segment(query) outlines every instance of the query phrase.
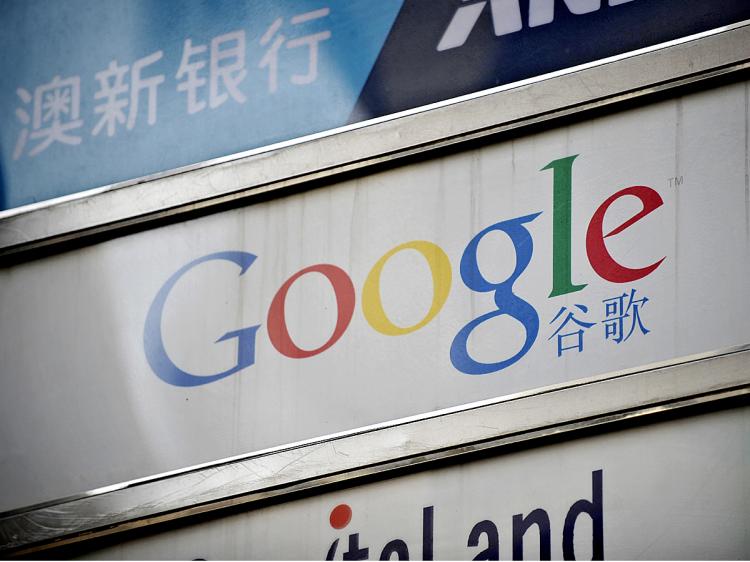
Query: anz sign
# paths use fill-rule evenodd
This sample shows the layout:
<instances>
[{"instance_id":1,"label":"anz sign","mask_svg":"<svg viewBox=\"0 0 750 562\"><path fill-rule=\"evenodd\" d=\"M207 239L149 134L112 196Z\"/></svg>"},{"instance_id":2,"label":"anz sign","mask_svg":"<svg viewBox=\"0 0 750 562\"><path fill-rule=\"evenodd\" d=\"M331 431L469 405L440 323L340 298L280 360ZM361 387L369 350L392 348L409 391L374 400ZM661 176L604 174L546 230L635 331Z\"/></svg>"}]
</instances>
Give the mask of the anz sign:
<instances>
[{"instance_id":1,"label":"anz sign","mask_svg":"<svg viewBox=\"0 0 750 562\"><path fill-rule=\"evenodd\" d=\"M651 47L741 22L750 20L750 2L746 0L405 0L362 90L349 119L350 123L401 111L501 86Z\"/></svg>"},{"instance_id":2,"label":"anz sign","mask_svg":"<svg viewBox=\"0 0 750 562\"><path fill-rule=\"evenodd\" d=\"M523 29L520 0L484 0L477 2L467 3L456 10L449 24L436 47L437 51L444 51L460 47L465 43L480 16L488 5L492 18L492 23L495 36L501 36L517 32ZM555 0L529 0L527 26L536 27L552 23L555 16ZM602 0L563 0L571 14L582 15L597 11L601 8ZM627 3L634 0L608 0L609 7Z\"/></svg>"}]
</instances>

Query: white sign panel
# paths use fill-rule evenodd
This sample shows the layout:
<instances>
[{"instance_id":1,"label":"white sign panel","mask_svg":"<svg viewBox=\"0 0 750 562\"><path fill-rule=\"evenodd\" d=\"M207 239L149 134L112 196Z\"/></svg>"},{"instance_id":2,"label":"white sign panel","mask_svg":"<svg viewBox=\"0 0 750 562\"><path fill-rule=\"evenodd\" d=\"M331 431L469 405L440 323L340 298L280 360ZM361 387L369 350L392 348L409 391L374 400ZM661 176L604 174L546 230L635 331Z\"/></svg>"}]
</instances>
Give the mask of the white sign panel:
<instances>
[{"instance_id":1,"label":"white sign panel","mask_svg":"<svg viewBox=\"0 0 750 562\"><path fill-rule=\"evenodd\" d=\"M745 85L739 84L379 173L308 192L149 231L0 271L0 356L3 390L0 394L0 509L9 509L121 481L362 426L750 341L748 218Z\"/></svg>"},{"instance_id":2,"label":"white sign panel","mask_svg":"<svg viewBox=\"0 0 750 562\"><path fill-rule=\"evenodd\" d=\"M329 559L520 560L524 559L633 560L747 559L750 554L747 532L750 521L750 473L745 469L750 450L747 434L750 410L744 408L598 436L425 472L232 515L210 519L119 544L79 554L91 559Z\"/></svg>"}]
</instances>

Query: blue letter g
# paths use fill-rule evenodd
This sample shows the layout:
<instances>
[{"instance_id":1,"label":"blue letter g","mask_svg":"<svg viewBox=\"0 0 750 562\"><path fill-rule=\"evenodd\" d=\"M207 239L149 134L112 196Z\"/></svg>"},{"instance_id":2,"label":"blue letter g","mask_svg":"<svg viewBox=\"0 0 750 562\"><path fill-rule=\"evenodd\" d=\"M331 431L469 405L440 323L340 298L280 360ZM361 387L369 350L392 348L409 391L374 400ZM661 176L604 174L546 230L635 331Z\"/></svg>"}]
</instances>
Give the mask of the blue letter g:
<instances>
[{"instance_id":1,"label":"blue letter g","mask_svg":"<svg viewBox=\"0 0 750 562\"><path fill-rule=\"evenodd\" d=\"M217 342L237 337L238 343L238 355L236 364L228 370L208 376L197 376L184 371L175 365L169 357L164 347L161 329L161 322L164 306L168 295L176 283L187 271L204 262L215 260L225 260L235 263L241 268L240 276L244 274L257 257L253 254L236 251L227 251L207 255L188 263L171 276L157 294L147 314L144 332L144 350L150 366L157 376L169 384L186 387L206 384L227 377L255 363L255 338L259 325L229 332L218 339Z\"/></svg>"},{"instance_id":2,"label":"blue letter g","mask_svg":"<svg viewBox=\"0 0 750 562\"><path fill-rule=\"evenodd\" d=\"M453 340L450 351L450 358L455 368L464 373L474 375L483 375L501 370L515 363L528 352L537 337L539 324L538 314L533 306L513 293L513 285L529 264L533 253L533 239L523 223L532 222L541 212L493 224L480 232L469 242L462 256L460 264L460 273L465 286L476 292L494 292L494 298L497 308L471 321L460 330ZM525 330L525 341L521 349L510 358L494 363L480 363L470 356L468 350L468 339L471 333L477 326L490 319L501 315L507 315L521 323ZM494 230L503 232L509 236L514 247L516 255L516 265L514 271L507 280L501 283L490 283L481 274L477 261L477 251L480 242L485 235Z\"/></svg>"}]
</instances>

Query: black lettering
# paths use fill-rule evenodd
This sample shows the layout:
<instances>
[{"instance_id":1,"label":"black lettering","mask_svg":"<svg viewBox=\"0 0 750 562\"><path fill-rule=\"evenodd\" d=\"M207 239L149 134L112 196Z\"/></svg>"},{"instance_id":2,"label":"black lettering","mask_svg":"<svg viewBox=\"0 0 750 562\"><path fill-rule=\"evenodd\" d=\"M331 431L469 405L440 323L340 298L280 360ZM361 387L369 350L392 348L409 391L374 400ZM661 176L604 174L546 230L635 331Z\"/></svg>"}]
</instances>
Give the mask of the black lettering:
<instances>
[{"instance_id":1,"label":"black lettering","mask_svg":"<svg viewBox=\"0 0 750 562\"><path fill-rule=\"evenodd\" d=\"M592 471L592 501L582 499L577 501L572 505L565 518L563 533L563 556L565 560L575 560L574 545L574 529L577 518L583 513L587 513L591 518L593 523L592 532L592 560L604 560L603 535L603 496L602 492L603 470Z\"/></svg>"},{"instance_id":2,"label":"black lettering","mask_svg":"<svg viewBox=\"0 0 750 562\"><path fill-rule=\"evenodd\" d=\"M392 554L397 554L397 560L409 560L408 548L405 542L400 539L394 539L387 543L383 549L380 556L380 560L390 560Z\"/></svg>"},{"instance_id":3,"label":"black lettering","mask_svg":"<svg viewBox=\"0 0 750 562\"><path fill-rule=\"evenodd\" d=\"M426 561L433 561L434 529L434 506L428 506L423 508L423 521L422 544L422 559Z\"/></svg>"},{"instance_id":4,"label":"black lettering","mask_svg":"<svg viewBox=\"0 0 750 562\"><path fill-rule=\"evenodd\" d=\"M475 547L479 546L479 542L481 535L485 534L487 538L488 547L476 555L472 560L499 560L499 534L496 525L491 521L485 520L476 524L471 531L468 540L467 546L471 547Z\"/></svg>"},{"instance_id":5,"label":"black lettering","mask_svg":"<svg viewBox=\"0 0 750 562\"><path fill-rule=\"evenodd\" d=\"M331 545L327 553L326 558L325 560L329 561L330 560L334 560L334 559L339 541L339 539L336 539Z\"/></svg>"},{"instance_id":6,"label":"black lettering","mask_svg":"<svg viewBox=\"0 0 750 562\"><path fill-rule=\"evenodd\" d=\"M343 554L343 560L367 560L369 555L369 548L359 548L359 533L354 534L349 535L349 542L348 546L349 550Z\"/></svg>"},{"instance_id":7,"label":"black lettering","mask_svg":"<svg viewBox=\"0 0 750 562\"><path fill-rule=\"evenodd\" d=\"M545 510L538 508L529 513L525 518L521 514L513 515L513 560L523 560L523 536L530 527L535 524L538 526L540 539L539 560L551 560L551 545L550 522L548 514Z\"/></svg>"}]
</instances>

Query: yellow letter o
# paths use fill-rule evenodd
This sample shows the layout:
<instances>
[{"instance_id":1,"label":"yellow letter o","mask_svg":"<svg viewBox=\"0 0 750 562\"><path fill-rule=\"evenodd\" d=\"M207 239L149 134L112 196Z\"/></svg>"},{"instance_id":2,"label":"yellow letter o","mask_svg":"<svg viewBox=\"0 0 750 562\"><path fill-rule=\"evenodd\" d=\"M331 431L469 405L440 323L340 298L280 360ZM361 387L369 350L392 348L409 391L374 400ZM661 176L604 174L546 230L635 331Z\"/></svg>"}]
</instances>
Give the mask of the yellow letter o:
<instances>
[{"instance_id":1,"label":"yellow letter o","mask_svg":"<svg viewBox=\"0 0 750 562\"><path fill-rule=\"evenodd\" d=\"M380 258L371 270L367 277L363 288L362 299L362 306L364 315L368 323L377 331L386 335L403 335L418 330L427 324L437 315L447 299L450 291L452 276L450 262L445 252L438 246L432 242L418 240L405 243L395 247ZM431 271L433 282L433 295L431 307L426 315L420 322L408 327L400 327L390 321L383 308L380 291L380 279L384 265L393 255L405 249L412 249L418 251L426 260Z\"/></svg>"}]
</instances>

